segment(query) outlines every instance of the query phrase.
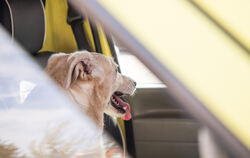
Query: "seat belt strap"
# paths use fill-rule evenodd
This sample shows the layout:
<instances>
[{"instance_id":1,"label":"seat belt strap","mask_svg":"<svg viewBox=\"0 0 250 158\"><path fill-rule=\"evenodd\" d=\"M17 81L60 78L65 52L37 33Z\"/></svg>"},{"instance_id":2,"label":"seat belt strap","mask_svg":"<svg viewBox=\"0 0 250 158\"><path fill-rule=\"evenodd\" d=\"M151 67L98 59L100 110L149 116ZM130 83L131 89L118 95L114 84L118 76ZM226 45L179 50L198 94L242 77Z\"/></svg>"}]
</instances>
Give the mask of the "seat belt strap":
<instances>
[{"instance_id":1,"label":"seat belt strap","mask_svg":"<svg viewBox=\"0 0 250 158\"><path fill-rule=\"evenodd\" d=\"M74 9L70 3L68 3L68 10L67 23L72 26L71 27L76 41L79 50L86 50L91 51L90 47L86 38L86 34L85 34L83 26L84 18L83 16Z\"/></svg>"}]
</instances>

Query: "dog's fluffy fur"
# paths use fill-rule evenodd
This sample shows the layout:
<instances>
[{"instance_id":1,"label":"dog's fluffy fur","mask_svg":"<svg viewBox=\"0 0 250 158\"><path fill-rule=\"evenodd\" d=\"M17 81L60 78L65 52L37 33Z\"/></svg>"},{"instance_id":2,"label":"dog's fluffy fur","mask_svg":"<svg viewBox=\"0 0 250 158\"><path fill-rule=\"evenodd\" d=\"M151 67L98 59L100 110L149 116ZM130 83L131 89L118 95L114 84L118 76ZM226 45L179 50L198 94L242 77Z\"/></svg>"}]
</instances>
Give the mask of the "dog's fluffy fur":
<instances>
[{"instance_id":1,"label":"dog's fluffy fur","mask_svg":"<svg viewBox=\"0 0 250 158\"><path fill-rule=\"evenodd\" d=\"M82 150L81 153L77 153L73 152L76 146L74 146L71 142L62 142L59 130L61 130L61 125L54 129L49 129L50 132L46 134L42 140L33 140L33 141L30 147L30 153L22 153L18 148L14 146L14 143L9 145L0 141L0 157L13 157L24 158L26 154L30 157L61 157L59 158L68 157L90 157L97 158L104 157L104 151L101 142L103 123L103 116L104 112L114 117L121 117L126 119L130 119L130 108L128 104L120 100L121 108L125 109L122 113L118 105L118 109L111 105L112 99L119 96L115 95L115 92L119 92L120 96L122 94L132 95L135 90L135 82L130 78L120 74L117 70L117 66L111 58L100 54L83 51L70 54L59 53L50 57L46 70L47 72L56 82L76 103L100 128L95 128L100 130L97 130L95 135L96 139L90 138L83 141L94 141L87 148ZM68 145L72 144L72 146Z\"/></svg>"},{"instance_id":2,"label":"dog's fluffy fur","mask_svg":"<svg viewBox=\"0 0 250 158\"><path fill-rule=\"evenodd\" d=\"M99 127L103 128L103 116L104 112L114 117L125 117L125 115L130 115L130 108L126 109L126 113L122 114L115 108L111 104L111 97L116 91L124 94L131 95L134 93L136 84L133 80L128 77L121 74L117 71L117 66L112 58L100 54L94 53L90 53L86 51L82 51L69 54L59 53L50 57L46 70L51 77L61 86L81 108L88 116L92 118ZM132 116L128 116L129 118Z\"/></svg>"},{"instance_id":3,"label":"dog's fluffy fur","mask_svg":"<svg viewBox=\"0 0 250 158\"><path fill-rule=\"evenodd\" d=\"M131 95L134 93L136 84L132 79L119 73L116 65L112 58L100 54L94 53L90 53L85 51L77 52L76 53L68 54L61 53L51 56L49 60L46 69L47 72L58 84L75 102L100 128L102 131L103 125L103 117L105 112L113 117L121 117L125 119L131 119L130 106L126 103L119 99L116 92L120 94L124 94ZM91 157L103 157L103 152L101 142L100 147L96 148L92 153ZM119 107L115 109L114 102L118 103ZM119 108L123 108L122 113ZM101 135L100 137L100 143L101 141Z\"/></svg>"}]
</instances>

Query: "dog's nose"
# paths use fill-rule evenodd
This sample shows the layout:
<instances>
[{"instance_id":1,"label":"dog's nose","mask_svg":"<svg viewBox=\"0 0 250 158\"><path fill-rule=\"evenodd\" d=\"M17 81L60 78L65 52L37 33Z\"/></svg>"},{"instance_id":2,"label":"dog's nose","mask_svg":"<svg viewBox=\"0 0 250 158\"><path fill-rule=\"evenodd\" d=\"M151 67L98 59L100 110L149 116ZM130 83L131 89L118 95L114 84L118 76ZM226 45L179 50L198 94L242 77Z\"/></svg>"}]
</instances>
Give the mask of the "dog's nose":
<instances>
[{"instance_id":1,"label":"dog's nose","mask_svg":"<svg viewBox=\"0 0 250 158\"><path fill-rule=\"evenodd\" d=\"M133 82L135 87L137 84L134 80Z\"/></svg>"}]
</instances>

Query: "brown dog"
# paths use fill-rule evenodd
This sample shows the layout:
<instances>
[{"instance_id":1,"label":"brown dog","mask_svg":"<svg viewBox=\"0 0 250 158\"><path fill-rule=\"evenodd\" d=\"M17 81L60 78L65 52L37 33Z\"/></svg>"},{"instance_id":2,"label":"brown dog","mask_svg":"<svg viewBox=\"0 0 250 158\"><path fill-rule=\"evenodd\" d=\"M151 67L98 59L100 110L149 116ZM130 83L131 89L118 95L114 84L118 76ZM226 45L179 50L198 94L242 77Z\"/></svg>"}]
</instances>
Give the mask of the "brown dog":
<instances>
[{"instance_id":1,"label":"brown dog","mask_svg":"<svg viewBox=\"0 0 250 158\"><path fill-rule=\"evenodd\" d=\"M104 112L114 117L120 117L128 121L131 117L130 109L130 105L122 100L119 96L126 95L131 95L134 93L136 84L132 79L121 74L117 70L117 66L112 58L100 54L94 53L90 53L86 51L76 52L77 53L67 54L61 53L51 56L48 62L46 69L48 73L66 92L80 107L86 114L92 118L99 127L103 128L103 116Z\"/></svg>"}]
</instances>

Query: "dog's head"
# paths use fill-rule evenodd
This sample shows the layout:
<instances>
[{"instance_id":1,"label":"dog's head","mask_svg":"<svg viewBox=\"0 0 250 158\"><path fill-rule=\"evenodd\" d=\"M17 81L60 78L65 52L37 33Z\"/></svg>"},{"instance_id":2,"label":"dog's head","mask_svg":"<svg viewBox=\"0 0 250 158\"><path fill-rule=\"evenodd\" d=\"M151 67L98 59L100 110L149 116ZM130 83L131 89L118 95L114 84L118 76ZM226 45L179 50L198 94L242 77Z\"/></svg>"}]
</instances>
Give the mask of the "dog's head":
<instances>
[{"instance_id":1,"label":"dog's head","mask_svg":"<svg viewBox=\"0 0 250 158\"><path fill-rule=\"evenodd\" d=\"M46 70L59 85L67 91L74 91L71 93L78 104L85 103L90 107L84 108L88 112L97 112L99 111L104 112L114 117L121 117L126 120L129 120L131 117L130 109L130 105L121 99L120 97L124 95L131 95L134 93L136 84L133 80L128 77L123 75L118 72L118 67L115 63L112 58L105 56L101 54L84 52L83 51L70 54L59 53L50 57ZM86 99L88 102L86 103Z\"/></svg>"}]
</instances>

